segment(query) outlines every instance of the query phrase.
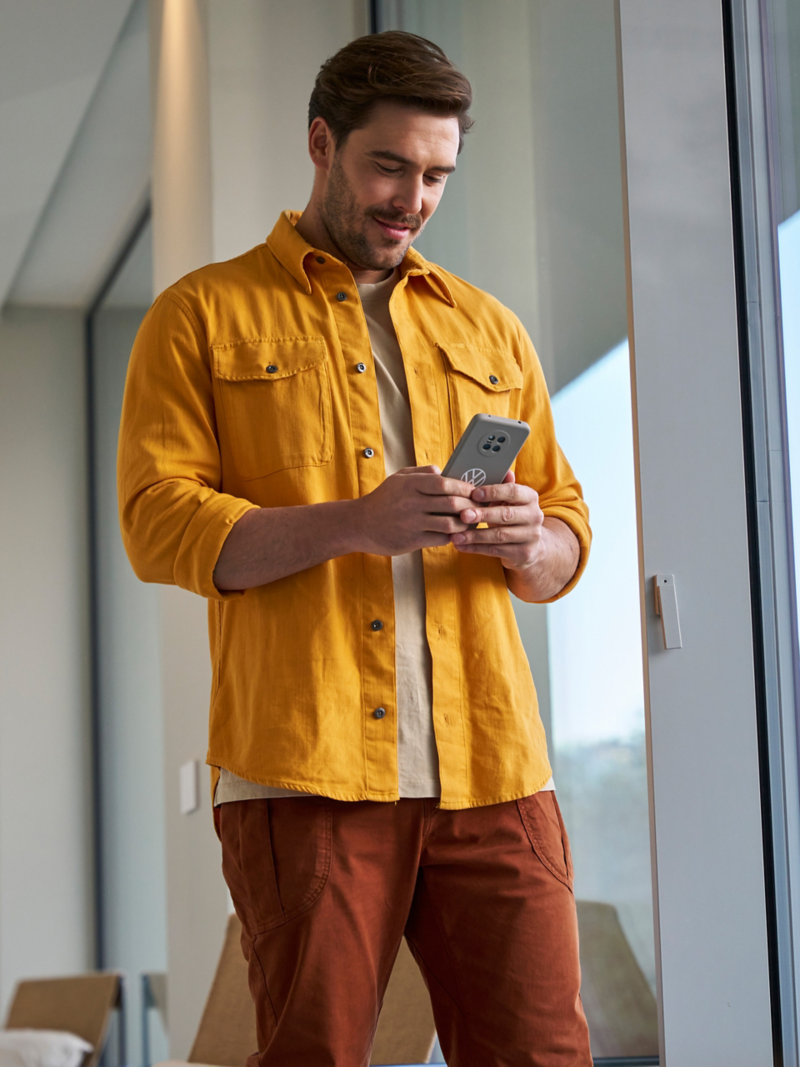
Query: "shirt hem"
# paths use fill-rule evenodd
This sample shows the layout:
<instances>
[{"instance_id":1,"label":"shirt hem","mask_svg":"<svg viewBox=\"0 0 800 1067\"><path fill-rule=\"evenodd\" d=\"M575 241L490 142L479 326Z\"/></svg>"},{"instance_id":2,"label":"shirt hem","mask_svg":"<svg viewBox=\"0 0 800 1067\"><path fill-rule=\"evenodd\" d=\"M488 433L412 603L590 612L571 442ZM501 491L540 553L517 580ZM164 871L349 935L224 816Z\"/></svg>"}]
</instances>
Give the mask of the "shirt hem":
<instances>
[{"instance_id":1,"label":"shirt hem","mask_svg":"<svg viewBox=\"0 0 800 1067\"><path fill-rule=\"evenodd\" d=\"M388 803L400 800L401 796L398 790L384 792L363 789L352 791L326 787L321 784L297 781L275 777L269 779L257 776L208 756L206 762L211 768L224 769L237 776L258 785L302 792L338 801L351 802L367 801ZM439 801L438 807L444 810L457 810L495 805L524 798L540 791L553 777L552 770L548 767L546 776L537 784L531 788L525 787L486 798L476 797L444 798L440 796L431 798Z\"/></svg>"}]
</instances>

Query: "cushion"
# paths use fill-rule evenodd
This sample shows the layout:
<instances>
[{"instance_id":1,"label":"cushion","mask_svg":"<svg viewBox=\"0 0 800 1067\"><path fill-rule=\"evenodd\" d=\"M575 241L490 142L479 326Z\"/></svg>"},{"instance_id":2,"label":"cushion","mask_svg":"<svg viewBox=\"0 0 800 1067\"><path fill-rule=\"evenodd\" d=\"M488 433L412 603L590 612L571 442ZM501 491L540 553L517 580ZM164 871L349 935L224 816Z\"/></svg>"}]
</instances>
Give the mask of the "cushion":
<instances>
[{"instance_id":1,"label":"cushion","mask_svg":"<svg viewBox=\"0 0 800 1067\"><path fill-rule=\"evenodd\" d=\"M25 1029L0 1030L0 1067L80 1067L87 1053L92 1051L92 1045L83 1039L69 1032L60 1031Z\"/></svg>"}]
</instances>

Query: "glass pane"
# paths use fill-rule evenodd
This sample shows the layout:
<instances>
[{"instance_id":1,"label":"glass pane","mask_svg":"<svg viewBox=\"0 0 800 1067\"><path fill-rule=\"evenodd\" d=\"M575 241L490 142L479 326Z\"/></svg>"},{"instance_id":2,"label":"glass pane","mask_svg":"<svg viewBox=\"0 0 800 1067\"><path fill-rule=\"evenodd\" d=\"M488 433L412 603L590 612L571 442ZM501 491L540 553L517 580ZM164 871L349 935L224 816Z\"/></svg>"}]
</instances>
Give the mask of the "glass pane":
<instances>
[{"instance_id":1,"label":"glass pane","mask_svg":"<svg viewBox=\"0 0 800 1067\"><path fill-rule=\"evenodd\" d=\"M99 713L100 910L102 967L120 971L125 975L128 1062L136 1064L166 1060L168 1051L162 1016L155 1004L148 1012L149 1059L142 1050L142 974L166 972L166 907L162 698L159 669L158 588L138 582L127 561L119 529L116 489L116 451L124 384L130 352L138 327L152 299L151 228L146 224L91 323L95 500L94 504L98 629ZM112 1033L105 1055L106 1064L116 1063L117 1039ZM157 978L151 988L160 988Z\"/></svg>"},{"instance_id":2,"label":"glass pane","mask_svg":"<svg viewBox=\"0 0 800 1067\"><path fill-rule=\"evenodd\" d=\"M777 122L773 134L773 166L777 229L786 411L786 434L789 459L791 490L791 510L793 518L795 569L800 558L800 0L771 0L765 20L777 114ZM800 599L797 612L800 618Z\"/></svg>"},{"instance_id":3,"label":"glass pane","mask_svg":"<svg viewBox=\"0 0 800 1067\"><path fill-rule=\"evenodd\" d=\"M515 603L549 738L558 797L572 841L582 946L583 994L596 1057L637 1057L657 1055L654 951L637 538L621 187L614 0L512 0L490 5L481 0L383 0L378 28L411 30L438 43L473 82L475 123L438 211L417 244L423 254L499 298L519 316L537 348L550 387L559 439L585 490L595 537L589 568L574 593L548 607Z\"/></svg>"}]
</instances>

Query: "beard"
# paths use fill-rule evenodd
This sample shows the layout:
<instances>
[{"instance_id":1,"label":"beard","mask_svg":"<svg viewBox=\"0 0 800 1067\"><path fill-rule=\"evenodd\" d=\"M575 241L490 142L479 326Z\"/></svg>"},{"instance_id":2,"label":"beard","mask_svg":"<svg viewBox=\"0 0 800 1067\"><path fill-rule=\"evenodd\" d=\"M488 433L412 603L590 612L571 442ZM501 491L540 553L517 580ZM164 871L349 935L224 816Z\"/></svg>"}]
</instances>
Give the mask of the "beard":
<instances>
[{"instance_id":1,"label":"beard","mask_svg":"<svg viewBox=\"0 0 800 1067\"><path fill-rule=\"evenodd\" d=\"M392 270L402 261L408 248L422 230L424 225L419 215L408 215L374 206L364 209L360 207L340 161L334 157L322 207L321 218L329 236L348 262L361 269L368 270ZM370 238L368 232L369 222L374 217L382 221L410 227L408 239L398 243L388 238Z\"/></svg>"}]
</instances>

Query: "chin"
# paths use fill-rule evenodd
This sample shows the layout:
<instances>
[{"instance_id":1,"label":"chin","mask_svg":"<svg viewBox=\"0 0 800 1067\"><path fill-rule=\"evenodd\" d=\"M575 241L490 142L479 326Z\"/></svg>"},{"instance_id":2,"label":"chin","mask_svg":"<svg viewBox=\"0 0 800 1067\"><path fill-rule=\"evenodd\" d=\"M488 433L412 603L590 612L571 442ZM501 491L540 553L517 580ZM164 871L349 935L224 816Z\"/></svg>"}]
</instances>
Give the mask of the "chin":
<instances>
[{"instance_id":1,"label":"chin","mask_svg":"<svg viewBox=\"0 0 800 1067\"><path fill-rule=\"evenodd\" d=\"M368 264L365 264L365 269L376 270L386 270L393 269L401 263L407 251L408 245L401 248L394 247L381 250L376 250L370 255Z\"/></svg>"}]
</instances>

